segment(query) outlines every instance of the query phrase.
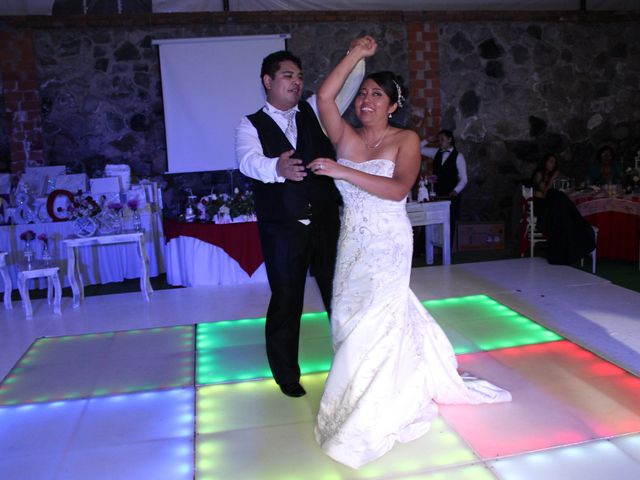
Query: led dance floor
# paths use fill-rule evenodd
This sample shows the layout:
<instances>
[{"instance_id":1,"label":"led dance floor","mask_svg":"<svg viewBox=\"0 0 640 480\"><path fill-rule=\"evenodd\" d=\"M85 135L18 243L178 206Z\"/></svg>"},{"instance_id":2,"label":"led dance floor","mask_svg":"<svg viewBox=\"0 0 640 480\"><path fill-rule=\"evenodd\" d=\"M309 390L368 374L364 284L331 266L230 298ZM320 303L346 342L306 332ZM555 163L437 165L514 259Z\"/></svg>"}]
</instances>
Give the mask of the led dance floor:
<instances>
[{"instance_id":1,"label":"led dance floor","mask_svg":"<svg viewBox=\"0 0 640 480\"><path fill-rule=\"evenodd\" d=\"M513 392L513 402L507 404L440 406L440 415L427 435L409 444L397 444L389 454L357 471L334 462L324 455L313 439L313 424L331 358L330 327L325 313L304 314L300 351L306 397L294 399L283 396L270 377L264 349L264 319L246 319L184 326L38 339L0 385L0 478L5 479L225 479L400 479L511 480L596 479L637 480L640 476L640 379L568 341L485 295L423 302L453 342L461 370L489 380Z\"/></svg>"}]
</instances>

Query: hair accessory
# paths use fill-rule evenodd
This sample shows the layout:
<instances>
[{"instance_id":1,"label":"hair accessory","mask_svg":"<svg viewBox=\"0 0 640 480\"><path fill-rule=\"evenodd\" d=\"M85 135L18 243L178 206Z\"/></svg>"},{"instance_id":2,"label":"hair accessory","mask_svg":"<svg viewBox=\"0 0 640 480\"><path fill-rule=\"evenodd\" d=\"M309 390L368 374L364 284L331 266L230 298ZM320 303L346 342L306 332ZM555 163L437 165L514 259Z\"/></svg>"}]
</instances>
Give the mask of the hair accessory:
<instances>
[{"instance_id":1,"label":"hair accessory","mask_svg":"<svg viewBox=\"0 0 640 480\"><path fill-rule=\"evenodd\" d=\"M392 80L396 88L397 92L397 98L398 96L397 103L399 108L402 108L404 104L405 98L402 96L401 89L400 85L394 80Z\"/></svg>"}]
</instances>

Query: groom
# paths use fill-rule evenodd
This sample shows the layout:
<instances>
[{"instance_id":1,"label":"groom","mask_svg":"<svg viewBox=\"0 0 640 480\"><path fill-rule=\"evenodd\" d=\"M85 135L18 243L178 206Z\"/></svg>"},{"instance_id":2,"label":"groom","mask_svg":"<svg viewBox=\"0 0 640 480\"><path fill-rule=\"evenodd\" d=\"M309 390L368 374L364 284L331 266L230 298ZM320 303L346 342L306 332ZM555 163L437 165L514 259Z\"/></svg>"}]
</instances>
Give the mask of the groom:
<instances>
[{"instance_id":1,"label":"groom","mask_svg":"<svg viewBox=\"0 0 640 480\"><path fill-rule=\"evenodd\" d=\"M301 100L304 84L301 60L287 51L277 51L264 58L260 74L266 94L266 103L260 110L242 119L236 131L236 154L241 172L252 179L258 226L271 294L266 320L266 347L268 360L274 379L284 394L291 397L302 397L306 392L300 384L300 368L298 362L300 319L303 308L305 281L309 267L315 277L326 309L330 311L333 278L339 225L338 208L340 197L331 178L314 175L305 166L317 157L335 158L335 153L318 120L315 96L307 100ZM341 111L345 111L358 89L364 75L364 61L353 71L339 98Z\"/></svg>"}]
</instances>

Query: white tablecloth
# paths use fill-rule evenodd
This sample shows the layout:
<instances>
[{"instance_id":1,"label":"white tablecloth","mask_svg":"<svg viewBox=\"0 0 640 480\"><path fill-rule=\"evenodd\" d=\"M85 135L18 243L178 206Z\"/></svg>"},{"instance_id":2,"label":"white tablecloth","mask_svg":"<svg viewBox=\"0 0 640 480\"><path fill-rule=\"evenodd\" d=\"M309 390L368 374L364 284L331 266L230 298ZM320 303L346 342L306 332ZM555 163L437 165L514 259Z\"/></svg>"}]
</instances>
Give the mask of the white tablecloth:
<instances>
[{"instance_id":1,"label":"white tablecloth","mask_svg":"<svg viewBox=\"0 0 640 480\"><path fill-rule=\"evenodd\" d=\"M193 286L218 285L230 285L265 282L267 281L266 269L264 263L251 276L232 258L221 248L195 238L185 236L181 236L171 240L166 247L167 282L172 285Z\"/></svg>"},{"instance_id":2,"label":"white tablecloth","mask_svg":"<svg viewBox=\"0 0 640 480\"><path fill-rule=\"evenodd\" d=\"M81 247L79 252L80 262L80 271L85 285L119 282L132 278L138 278L140 274L137 246L133 244L108 245L96 247ZM55 262L60 268L61 283L66 287L70 284L66 274L66 250L62 244L62 240L73 235L72 222L56 222L35 224L4 226L0 227L0 251L8 251L7 262L13 288L17 288L18 263L24 264L25 260L23 254L25 242L20 239L21 232L32 230L38 235L45 232L49 239L49 248ZM146 247L150 263L150 276L153 277L165 272L164 253L164 238L162 230L162 220L160 212L142 212L141 219L145 234ZM42 241L35 239L32 244L36 259L41 259ZM46 288L46 279L40 279L29 282L29 288ZM125 229L131 227L125 221Z\"/></svg>"}]
</instances>

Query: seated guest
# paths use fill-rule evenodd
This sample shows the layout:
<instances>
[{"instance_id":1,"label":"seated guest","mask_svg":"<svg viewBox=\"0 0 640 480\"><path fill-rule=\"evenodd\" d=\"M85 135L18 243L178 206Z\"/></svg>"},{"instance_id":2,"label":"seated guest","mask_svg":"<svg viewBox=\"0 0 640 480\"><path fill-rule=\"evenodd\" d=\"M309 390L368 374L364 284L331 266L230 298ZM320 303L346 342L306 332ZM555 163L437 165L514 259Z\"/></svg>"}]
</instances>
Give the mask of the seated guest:
<instances>
[{"instance_id":1,"label":"seated guest","mask_svg":"<svg viewBox=\"0 0 640 480\"><path fill-rule=\"evenodd\" d=\"M546 203L546 210L544 219L545 233L547 237L547 259L550 264L574 265L595 249L595 234L593 228L582 216L572 201L561 191L550 188L545 199Z\"/></svg>"},{"instance_id":2,"label":"seated guest","mask_svg":"<svg viewBox=\"0 0 640 480\"><path fill-rule=\"evenodd\" d=\"M546 209L546 197L549 190L553 188L554 182L560 175L557 158L554 154L547 154L534 171L531 180L531 185L533 188L534 212L538 220L538 230L544 231L543 225Z\"/></svg>"},{"instance_id":3,"label":"seated guest","mask_svg":"<svg viewBox=\"0 0 640 480\"><path fill-rule=\"evenodd\" d=\"M615 161L615 156L613 148L609 146L604 146L598 150L596 157L597 163L590 166L588 178L591 185L598 185L615 184L620 183L621 177L621 171L620 164Z\"/></svg>"},{"instance_id":4,"label":"seated guest","mask_svg":"<svg viewBox=\"0 0 640 480\"><path fill-rule=\"evenodd\" d=\"M554 154L547 154L533 173L531 182L534 192L534 213L537 219L536 229L544 234L547 238L546 249L547 259L550 264L556 264L573 265L592 251L595 247L595 236L592 227L582 216L572 201L562 192L553 187L554 181L560 176L557 158Z\"/></svg>"}]
</instances>

